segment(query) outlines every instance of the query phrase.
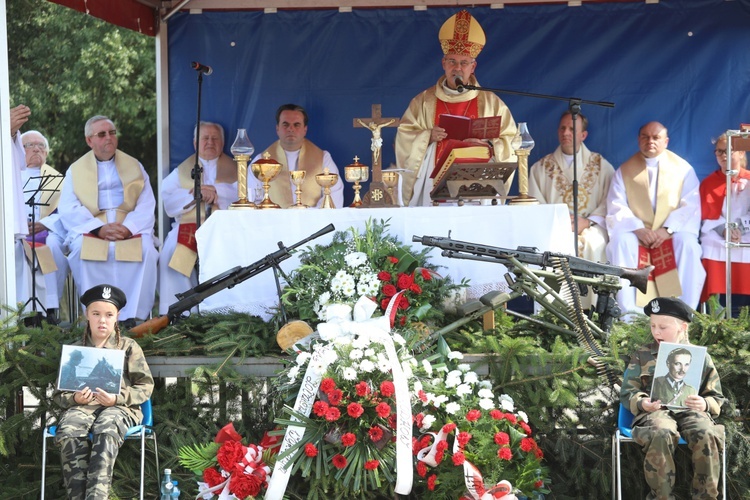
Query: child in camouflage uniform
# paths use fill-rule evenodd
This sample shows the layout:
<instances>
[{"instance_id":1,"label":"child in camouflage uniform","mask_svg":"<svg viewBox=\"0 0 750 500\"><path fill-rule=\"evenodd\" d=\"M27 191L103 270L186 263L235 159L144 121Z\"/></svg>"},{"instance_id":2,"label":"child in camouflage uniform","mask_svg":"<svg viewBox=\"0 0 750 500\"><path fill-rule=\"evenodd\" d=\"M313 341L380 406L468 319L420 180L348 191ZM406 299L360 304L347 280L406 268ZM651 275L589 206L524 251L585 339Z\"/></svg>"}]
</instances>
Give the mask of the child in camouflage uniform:
<instances>
[{"instance_id":1,"label":"child in camouflage uniform","mask_svg":"<svg viewBox=\"0 0 750 500\"><path fill-rule=\"evenodd\" d=\"M686 409L667 410L663 405L667 402L650 400L649 394L655 369L659 343L664 342L688 344L688 327L693 315L693 310L678 298L654 298L643 310L650 317L651 331L654 342L642 347L633 354L625 373L620 396L621 402L635 415L632 436L645 452L644 469L646 481L650 488L649 499L671 499L675 478L674 452L680 437L684 438L691 452L693 468L692 498L713 499L718 498L718 485L721 469L720 451L723 447L724 427L714 423L712 418L719 415L721 406L725 399L722 394L720 379L710 356L706 355L699 392L685 398Z\"/></svg>"},{"instance_id":2,"label":"child in camouflage uniform","mask_svg":"<svg viewBox=\"0 0 750 500\"><path fill-rule=\"evenodd\" d=\"M140 404L149 399L153 390L154 382L144 355L139 345L132 339L121 337L117 321L119 312L126 302L125 294L118 288L108 285L99 285L85 292L81 297L81 301L86 308L87 325L82 340L75 344L126 351L120 394L110 394L98 388L85 387L75 392L54 391L53 398L56 403L66 410L59 422L55 439L56 444L60 447L63 477L69 500L104 500L108 498L114 464L128 428L141 422ZM89 442L89 432L93 436Z\"/></svg>"}]
</instances>

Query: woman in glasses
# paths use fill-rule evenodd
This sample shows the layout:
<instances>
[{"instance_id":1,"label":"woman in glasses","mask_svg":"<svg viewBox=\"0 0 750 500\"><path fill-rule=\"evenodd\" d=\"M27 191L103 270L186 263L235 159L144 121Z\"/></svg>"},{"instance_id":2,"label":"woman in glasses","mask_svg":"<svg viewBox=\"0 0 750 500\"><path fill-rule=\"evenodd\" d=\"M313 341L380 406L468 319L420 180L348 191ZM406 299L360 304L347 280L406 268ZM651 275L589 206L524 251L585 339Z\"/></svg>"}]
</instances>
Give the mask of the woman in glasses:
<instances>
[{"instance_id":1,"label":"woman in glasses","mask_svg":"<svg viewBox=\"0 0 750 500\"><path fill-rule=\"evenodd\" d=\"M727 217L726 204L727 179L726 174L729 163L727 134L722 134L714 141L714 152L719 168L703 180L700 186L702 221L701 242L703 256L702 261L707 275L701 299L704 303L711 295L718 295L722 305L726 305L726 250L725 246ZM747 169L747 154L743 151L731 151L731 169L736 172L731 178L731 189L730 196L731 212L730 221L735 225L730 229L729 240L734 243L750 243L750 173ZM731 252L731 271L732 315L736 317L741 307L750 305L750 280L742 279L750 274L750 248L733 248Z\"/></svg>"}]
</instances>

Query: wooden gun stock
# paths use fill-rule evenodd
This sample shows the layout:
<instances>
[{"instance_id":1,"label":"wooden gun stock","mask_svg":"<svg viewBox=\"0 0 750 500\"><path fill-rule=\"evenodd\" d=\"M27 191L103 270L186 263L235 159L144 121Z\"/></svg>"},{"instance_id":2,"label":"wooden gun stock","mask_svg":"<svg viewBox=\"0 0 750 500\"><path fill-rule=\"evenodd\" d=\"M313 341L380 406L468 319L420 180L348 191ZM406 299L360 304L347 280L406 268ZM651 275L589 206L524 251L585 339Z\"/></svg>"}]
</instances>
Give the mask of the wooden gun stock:
<instances>
[{"instance_id":1,"label":"wooden gun stock","mask_svg":"<svg viewBox=\"0 0 750 500\"><path fill-rule=\"evenodd\" d=\"M128 330L137 338L141 338L147 334L156 334L164 328L169 325L169 316L164 315L144 322Z\"/></svg>"},{"instance_id":2,"label":"wooden gun stock","mask_svg":"<svg viewBox=\"0 0 750 500\"><path fill-rule=\"evenodd\" d=\"M622 278L628 279L631 283L631 285L640 291L645 294L647 291L648 277L655 266L651 265L640 269L623 268Z\"/></svg>"}]
</instances>

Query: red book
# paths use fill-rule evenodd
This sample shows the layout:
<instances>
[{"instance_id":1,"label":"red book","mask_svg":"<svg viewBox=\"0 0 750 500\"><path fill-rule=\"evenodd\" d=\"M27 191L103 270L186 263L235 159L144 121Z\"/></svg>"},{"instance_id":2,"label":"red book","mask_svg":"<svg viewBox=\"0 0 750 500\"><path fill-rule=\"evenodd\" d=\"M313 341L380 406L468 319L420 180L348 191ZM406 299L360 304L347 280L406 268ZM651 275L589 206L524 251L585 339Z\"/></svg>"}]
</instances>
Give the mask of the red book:
<instances>
[{"instance_id":1,"label":"red book","mask_svg":"<svg viewBox=\"0 0 750 500\"><path fill-rule=\"evenodd\" d=\"M438 126L446 130L447 139L462 140L469 138L488 139L499 138L501 130L501 116L496 116L472 119L465 116L443 114L438 117Z\"/></svg>"},{"instance_id":2,"label":"red book","mask_svg":"<svg viewBox=\"0 0 750 500\"><path fill-rule=\"evenodd\" d=\"M430 177L435 179L437 183L453 163L484 163L489 162L492 152L488 145L484 145L468 142L448 139L445 142L441 156L437 159L435 167L432 172Z\"/></svg>"}]
</instances>

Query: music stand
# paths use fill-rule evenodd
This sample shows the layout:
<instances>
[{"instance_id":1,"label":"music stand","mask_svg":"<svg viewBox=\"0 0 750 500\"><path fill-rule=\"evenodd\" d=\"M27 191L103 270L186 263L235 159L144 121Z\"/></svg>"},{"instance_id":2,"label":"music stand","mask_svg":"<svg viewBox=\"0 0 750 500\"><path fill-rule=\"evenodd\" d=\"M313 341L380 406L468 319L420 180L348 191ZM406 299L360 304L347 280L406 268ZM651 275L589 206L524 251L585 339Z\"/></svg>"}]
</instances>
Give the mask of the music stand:
<instances>
[{"instance_id":1,"label":"music stand","mask_svg":"<svg viewBox=\"0 0 750 500\"><path fill-rule=\"evenodd\" d=\"M50 200L55 193L59 191L63 180L65 176L57 174L30 176L23 187L23 191L24 195L29 194L29 199L24 203L30 207L30 220L32 229L31 236L31 254L32 258L31 267L31 293L29 299L23 304L22 311L31 303L33 314L30 319L30 323L34 326L41 326L41 319L37 310L38 305L46 317L47 310L38 298L36 294L36 270L37 266L36 233L33 229L36 221L36 206L50 206ZM35 180L40 180L37 187L29 186L30 182L33 185ZM35 201L37 196L39 196L39 202Z\"/></svg>"},{"instance_id":2,"label":"music stand","mask_svg":"<svg viewBox=\"0 0 750 500\"><path fill-rule=\"evenodd\" d=\"M457 201L460 207L465 200L478 199L491 199L494 206L498 199L505 200L508 196L506 185L507 180L515 171L518 165L514 162L485 162L483 163L453 163L442 177L438 179L430 195L434 203L440 201Z\"/></svg>"}]
</instances>

